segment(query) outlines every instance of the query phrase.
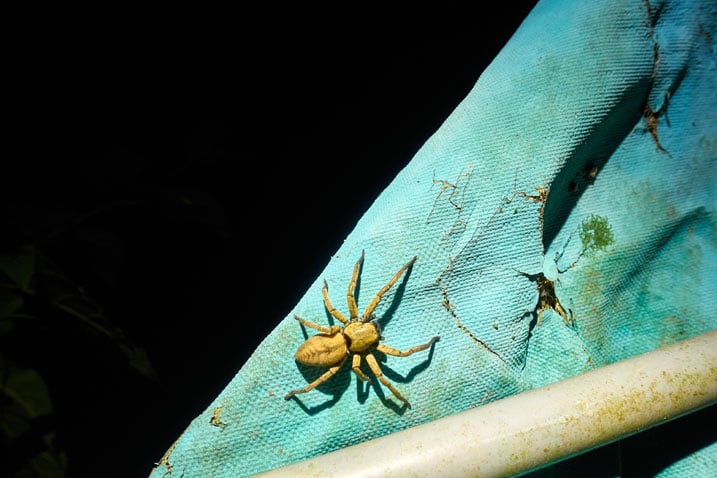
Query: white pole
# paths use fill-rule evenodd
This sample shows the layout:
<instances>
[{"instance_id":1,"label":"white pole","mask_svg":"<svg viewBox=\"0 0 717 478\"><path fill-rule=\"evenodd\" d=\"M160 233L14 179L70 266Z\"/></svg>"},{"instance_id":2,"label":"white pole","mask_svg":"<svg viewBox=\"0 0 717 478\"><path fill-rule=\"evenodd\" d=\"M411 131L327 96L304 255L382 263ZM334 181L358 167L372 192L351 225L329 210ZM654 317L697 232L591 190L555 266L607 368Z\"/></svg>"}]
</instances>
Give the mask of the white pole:
<instances>
[{"instance_id":1,"label":"white pole","mask_svg":"<svg viewBox=\"0 0 717 478\"><path fill-rule=\"evenodd\" d=\"M262 477L436 477L487 477L508 476L530 471L616 440L717 402L717 331L712 331L572 378L418 426L265 473Z\"/></svg>"}]
</instances>

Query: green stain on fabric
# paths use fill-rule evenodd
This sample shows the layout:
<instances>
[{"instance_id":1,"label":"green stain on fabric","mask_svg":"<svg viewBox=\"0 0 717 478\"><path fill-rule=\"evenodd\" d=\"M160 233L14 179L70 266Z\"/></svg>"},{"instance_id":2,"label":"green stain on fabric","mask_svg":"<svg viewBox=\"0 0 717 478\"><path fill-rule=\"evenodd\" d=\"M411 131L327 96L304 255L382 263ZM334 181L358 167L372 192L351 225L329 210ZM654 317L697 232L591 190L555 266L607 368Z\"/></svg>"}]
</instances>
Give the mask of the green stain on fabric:
<instances>
[{"instance_id":1,"label":"green stain on fabric","mask_svg":"<svg viewBox=\"0 0 717 478\"><path fill-rule=\"evenodd\" d=\"M608 221L607 217L591 214L581 225L580 237L585 252L597 252L603 250L614 242L614 236L610 225Z\"/></svg>"}]
</instances>

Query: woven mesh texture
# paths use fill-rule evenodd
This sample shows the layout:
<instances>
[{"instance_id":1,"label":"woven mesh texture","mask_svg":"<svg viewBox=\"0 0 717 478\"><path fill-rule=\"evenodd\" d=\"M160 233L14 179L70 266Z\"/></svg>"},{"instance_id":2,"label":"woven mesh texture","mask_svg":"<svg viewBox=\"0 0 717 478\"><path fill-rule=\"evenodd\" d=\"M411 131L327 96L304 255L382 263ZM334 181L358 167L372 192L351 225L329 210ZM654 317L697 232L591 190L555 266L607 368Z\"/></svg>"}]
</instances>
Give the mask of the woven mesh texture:
<instances>
[{"instance_id":1,"label":"woven mesh texture","mask_svg":"<svg viewBox=\"0 0 717 478\"><path fill-rule=\"evenodd\" d=\"M478 80L474 88L367 211L289 315L265 339L227 387L181 435L151 475L197 476L234 477L254 474L423 423L565 378L717 327L715 175L717 137L716 8L713 1L578 1L542 0ZM303 387L326 370L298 366L292 354L313 330L303 330L293 314L322 325L333 323L322 302L321 289L325 278L333 305L347 315L346 292L354 265L364 249L365 256L357 291L360 312L377 292L415 254L417 261L383 298L375 312L387 345L403 350L441 336L431 349L403 358L376 354L385 375L414 406L409 411L375 380L368 385L356 379L348 362L335 376L315 390L284 401L287 391ZM538 325L539 280L541 276L551 280L567 321L553 309L546 308Z\"/></svg>"}]
</instances>

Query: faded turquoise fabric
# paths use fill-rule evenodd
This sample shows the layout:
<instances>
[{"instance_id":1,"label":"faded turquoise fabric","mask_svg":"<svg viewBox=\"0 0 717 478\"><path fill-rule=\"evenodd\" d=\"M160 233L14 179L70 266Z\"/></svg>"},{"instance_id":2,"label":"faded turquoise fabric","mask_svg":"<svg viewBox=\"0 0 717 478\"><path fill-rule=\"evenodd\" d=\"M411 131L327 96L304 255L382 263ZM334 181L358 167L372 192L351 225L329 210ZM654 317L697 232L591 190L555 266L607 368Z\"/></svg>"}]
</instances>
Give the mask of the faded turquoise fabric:
<instances>
[{"instance_id":1,"label":"faded turquoise fabric","mask_svg":"<svg viewBox=\"0 0 717 478\"><path fill-rule=\"evenodd\" d=\"M715 220L717 147L717 7L713 0L654 1L634 0L589 1L542 0L459 105L367 211L290 314L266 338L228 386L183 433L151 475L196 476L234 477L254 474L436 419L595 368L717 327L717 229ZM416 263L384 297L375 312L387 344L403 350L441 336L431 349L401 358L377 354L385 374L414 406L408 411L377 381L367 386L353 374L349 363L320 388L285 402L284 394L307 384L323 371L298 366L291 355L313 330L303 331L293 314L322 325L331 324L320 292L325 278L333 304L347 315L346 290L355 263L364 249L366 254L357 294L360 311L403 264L416 255Z\"/></svg>"}]
</instances>

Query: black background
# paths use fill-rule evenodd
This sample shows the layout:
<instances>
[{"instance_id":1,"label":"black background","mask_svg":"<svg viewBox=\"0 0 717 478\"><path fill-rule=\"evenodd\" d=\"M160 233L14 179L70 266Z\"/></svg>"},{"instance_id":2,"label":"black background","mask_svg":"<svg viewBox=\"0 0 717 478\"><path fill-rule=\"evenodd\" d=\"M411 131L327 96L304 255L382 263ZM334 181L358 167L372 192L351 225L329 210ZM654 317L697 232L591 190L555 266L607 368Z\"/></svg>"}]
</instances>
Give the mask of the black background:
<instances>
[{"instance_id":1,"label":"black background","mask_svg":"<svg viewBox=\"0 0 717 478\"><path fill-rule=\"evenodd\" d=\"M306 10L275 5L249 10L123 10L42 12L10 44L9 99L14 103L2 192L6 231L0 242L6 250L31 242L86 291L133 343L146 350L157 377L147 379L133 370L112 343L59 317L60 327L34 333L23 359L44 374L54 404L58 442L69 456L68 476L145 476L173 441L227 384L265 335L286 315L375 198L465 96L536 2L507 2L489 12L448 5L402 11L356 5L353 11Z\"/></svg>"}]
</instances>

